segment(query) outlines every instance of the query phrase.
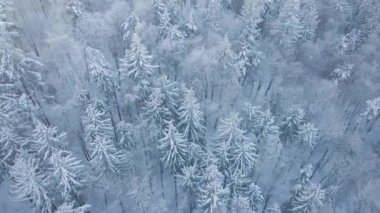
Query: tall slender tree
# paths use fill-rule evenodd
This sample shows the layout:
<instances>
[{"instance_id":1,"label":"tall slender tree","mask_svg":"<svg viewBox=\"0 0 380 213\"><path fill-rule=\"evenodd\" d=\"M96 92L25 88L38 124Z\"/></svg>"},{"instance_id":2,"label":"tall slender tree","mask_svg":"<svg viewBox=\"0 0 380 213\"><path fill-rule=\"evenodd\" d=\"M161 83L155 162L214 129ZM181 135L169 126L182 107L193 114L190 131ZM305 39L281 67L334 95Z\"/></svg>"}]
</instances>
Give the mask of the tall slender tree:
<instances>
[{"instance_id":1,"label":"tall slender tree","mask_svg":"<svg viewBox=\"0 0 380 213\"><path fill-rule=\"evenodd\" d=\"M145 47L141 42L141 40L138 34L134 33L130 47L128 50L126 50L125 58L121 59L120 71L122 76L126 76L135 79L140 80L145 78L153 74L156 67L152 62L152 57L149 53Z\"/></svg>"},{"instance_id":2,"label":"tall slender tree","mask_svg":"<svg viewBox=\"0 0 380 213\"><path fill-rule=\"evenodd\" d=\"M180 121L178 126L180 126L186 139L191 142L204 145L204 136L206 129L203 123L204 122L203 117L203 113L200 109L200 106L195 95L195 91L191 88L185 91L184 100L181 105L179 109L180 115L179 119Z\"/></svg>"},{"instance_id":3,"label":"tall slender tree","mask_svg":"<svg viewBox=\"0 0 380 213\"><path fill-rule=\"evenodd\" d=\"M10 175L12 178L11 189L11 193L17 201L32 201L34 207L36 211L42 212L53 213L52 197L48 193L48 180L45 174L38 167L36 161L29 157L26 160L22 157L18 157L15 162L10 171Z\"/></svg>"},{"instance_id":4,"label":"tall slender tree","mask_svg":"<svg viewBox=\"0 0 380 213\"><path fill-rule=\"evenodd\" d=\"M181 172L182 168L185 166L187 158L187 141L183 137L177 130L172 121L170 121L168 127L167 131L162 139L160 139L159 149L162 154L161 160L167 168L169 168L173 173L177 173Z\"/></svg>"}]
</instances>

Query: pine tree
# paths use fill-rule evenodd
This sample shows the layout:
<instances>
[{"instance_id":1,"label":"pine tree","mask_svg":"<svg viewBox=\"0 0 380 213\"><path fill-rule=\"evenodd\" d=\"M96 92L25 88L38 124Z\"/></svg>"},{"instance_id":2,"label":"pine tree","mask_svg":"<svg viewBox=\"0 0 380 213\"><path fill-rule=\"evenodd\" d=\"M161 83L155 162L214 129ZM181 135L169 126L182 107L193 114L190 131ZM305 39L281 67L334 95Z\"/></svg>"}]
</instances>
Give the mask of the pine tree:
<instances>
[{"instance_id":1,"label":"pine tree","mask_svg":"<svg viewBox=\"0 0 380 213\"><path fill-rule=\"evenodd\" d=\"M305 114L304 110L297 106L293 106L290 110L286 117L283 120L280 126L280 138L284 141L288 140L289 139L295 139L299 135L301 126L305 123L304 119Z\"/></svg>"},{"instance_id":2,"label":"pine tree","mask_svg":"<svg viewBox=\"0 0 380 213\"><path fill-rule=\"evenodd\" d=\"M171 114L171 118L175 119L175 121L177 121L179 116L179 112L178 110L180 107L183 97L182 85L175 81L170 81L166 75L162 75L159 79L154 82L155 86L160 89L161 92L163 96L163 106L169 110Z\"/></svg>"},{"instance_id":3,"label":"pine tree","mask_svg":"<svg viewBox=\"0 0 380 213\"><path fill-rule=\"evenodd\" d=\"M177 175L179 183L186 188L190 190L195 190L198 182L200 181L200 177L198 173L197 175L198 171L196 165L191 165L193 166L188 166L183 168L181 174Z\"/></svg>"},{"instance_id":4,"label":"pine tree","mask_svg":"<svg viewBox=\"0 0 380 213\"><path fill-rule=\"evenodd\" d=\"M160 18L162 14L166 8L166 7L165 3L161 0L152 0L151 3L155 13L155 17L157 22L159 22Z\"/></svg>"},{"instance_id":5,"label":"pine tree","mask_svg":"<svg viewBox=\"0 0 380 213\"><path fill-rule=\"evenodd\" d=\"M271 32L279 41L280 45L284 48L292 49L302 38L304 31L301 21L301 4L300 0L290 0L288 1L284 1L283 5L280 10L278 17L274 22L272 27Z\"/></svg>"},{"instance_id":6,"label":"pine tree","mask_svg":"<svg viewBox=\"0 0 380 213\"><path fill-rule=\"evenodd\" d=\"M248 187L247 193L249 198L251 210L252 208L255 212L258 211L259 205L264 202L264 198L261 191L260 187L258 186L253 182L251 182Z\"/></svg>"},{"instance_id":7,"label":"pine tree","mask_svg":"<svg viewBox=\"0 0 380 213\"><path fill-rule=\"evenodd\" d=\"M204 25L204 29L218 31L220 30L220 26L219 19L223 11L223 7L221 3L221 0L212 0L210 1L202 3L204 4L203 7L205 7L201 9L202 20L201 20Z\"/></svg>"},{"instance_id":8,"label":"pine tree","mask_svg":"<svg viewBox=\"0 0 380 213\"><path fill-rule=\"evenodd\" d=\"M171 26L172 28L173 26L171 18L171 15L167 7L164 7L162 13L160 15L160 19L159 28L161 35L164 35L164 38L170 30Z\"/></svg>"},{"instance_id":9,"label":"pine tree","mask_svg":"<svg viewBox=\"0 0 380 213\"><path fill-rule=\"evenodd\" d=\"M303 125L302 125L300 129L299 136L299 140L303 143L307 144L313 149L314 149L316 145L316 141L318 136L318 131L320 131L316 128L314 126L312 123L307 123Z\"/></svg>"},{"instance_id":10,"label":"pine tree","mask_svg":"<svg viewBox=\"0 0 380 213\"><path fill-rule=\"evenodd\" d=\"M292 196L290 199L287 210L290 212L316 212L322 206L325 199L326 192L319 184L315 184L311 182L312 170L312 165L306 165L301 171L301 177L298 184L294 187Z\"/></svg>"},{"instance_id":11,"label":"pine tree","mask_svg":"<svg viewBox=\"0 0 380 213\"><path fill-rule=\"evenodd\" d=\"M11 193L16 201L32 201L34 207L36 211L43 212L52 213L52 200L48 193L47 188L47 183L48 183L46 175L38 168L36 161L31 158L25 159L21 157L17 157L15 163L10 170L10 175L12 179L11 188Z\"/></svg>"},{"instance_id":12,"label":"pine tree","mask_svg":"<svg viewBox=\"0 0 380 213\"><path fill-rule=\"evenodd\" d=\"M198 143L189 142L188 147L188 161L187 159L189 165L202 161L206 154L205 151L205 147L197 144Z\"/></svg>"},{"instance_id":13,"label":"pine tree","mask_svg":"<svg viewBox=\"0 0 380 213\"><path fill-rule=\"evenodd\" d=\"M200 180L201 178L199 174L198 167L197 169L196 165L191 165L193 166L184 167L182 170L181 174L177 175L177 178L180 185L182 186L187 190L189 194L189 198L190 212L192 212L194 208L195 204L194 206L195 192L196 194L198 184L200 184Z\"/></svg>"},{"instance_id":14,"label":"pine tree","mask_svg":"<svg viewBox=\"0 0 380 213\"><path fill-rule=\"evenodd\" d=\"M198 26L195 20L194 15L194 9L192 8L190 12L190 16L188 21L185 25L187 34L196 33L198 30Z\"/></svg>"},{"instance_id":15,"label":"pine tree","mask_svg":"<svg viewBox=\"0 0 380 213\"><path fill-rule=\"evenodd\" d=\"M135 13L132 13L121 25L123 36L122 34L123 40L127 48L131 47L130 46L130 44L134 34L135 34L137 25L139 24L139 20Z\"/></svg>"},{"instance_id":16,"label":"pine tree","mask_svg":"<svg viewBox=\"0 0 380 213\"><path fill-rule=\"evenodd\" d=\"M204 181L206 183L216 181L218 182L222 182L224 179L223 175L218 169L217 164L216 166L217 160L214 156L207 156L206 159L207 159L211 162L206 162L206 164L204 170L201 175L202 181Z\"/></svg>"},{"instance_id":17,"label":"pine tree","mask_svg":"<svg viewBox=\"0 0 380 213\"><path fill-rule=\"evenodd\" d=\"M0 162L3 164L10 165L13 161L17 152L20 147L22 139L18 133L12 128L6 127L1 127L0 125Z\"/></svg>"},{"instance_id":18,"label":"pine tree","mask_svg":"<svg viewBox=\"0 0 380 213\"><path fill-rule=\"evenodd\" d=\"M88 46L85 50L87 64L87 68L90 75L94 80L99 88L103 90L104 92L108 93L114 90L116 86L115 83L117 79L117 73L111 69L109 64L106 60L102 52L99 50L89 47Z\"/></svg>"},{"instance_id":19,"label":"pine tree","mask_svg":"<svg viewBox=\"0 0 380 213\"><path fill-rule=\"evenodd\" d=\"M240 48L238 56L238 62L237 62L240 70L240 74L243 78L247 77L248 71L255 68L260 64L261 60L261 55L262 53L257 49L259 49L257 40L258 32L257 27L250 22L248 22L245 27L240 37Z\"/></svg>"},{"instance_id":20,"label":"pine tree","mask_svg":"<svg viewBox=\"0 0 380 213\"><path fill-rule=\"evenodd\" d=\"M301 186L297 186L294 191L294 194L290 201L290 206L288 210L288 211L293 212L317 212L318 208L322 206L325 199L325 190L321 189L321 185L309 184L311 185Z\"/></svg>"},{"instance_id":21,"label":"pine tree","mask_svg":"<svg viewBox=\"0 0 380 213\"><path fill-rule=\"evenodd\" d=\"M51 171L52 169L52 175L60 190L62 198L66 199L71 196L72 192L78 195L80 192L81 188L83 188L84 182L83 170L84 168L80 161L75 158L70 152L60 150L52 155L50 159L50 163L52 166Z\"/></svg>"},{"instance_id":22,"label":"pine tree","mask_svg":"<svg viewBox=\"0 0 380 213\"><path fill-rule=\"evenodd\" d=\"M254 132L254 128L255 124L259 119L260 121L260 116L262 113L262 111L261 107L253 106L251 104L247 103L245 103L243 109L243 119L244 117L243 124L244 128L248 133L253 132Z\"/></svg>"},{"instance_id":23,"label":"pine tree","mask_svg":"<svg viewBox=\"0 0 380 213\"><path fill-rule=\"evenodd\" d=\"M199 144L203 144L204 136L206 129L203 123L203 113L200 109L200 106L195 95L194 89L189 89L185 91L184 100L181 105L179 109L180 115L179 119L180 121L178 125L183 129L183 133L185 138L190 142Z\"/></svg>"},{"instance_id":24,"label":"pine tree","mask_svg":"<svg viewBox=\"0 0 380 213\"><path fill-rule=\"evenodd\" d=\"M175 21L175 16L173 13L173 9L170 8L167 4L163 4L162 10L159 14L159 29L160 33L163 38L168 38L172 40L176 40L184 38L184 34L179 28ZM173 8L175 8L176 7L171 7Z\"/></svg>"},{"instance_id":25,"label":"pine tree","mask_svg":"<svg viewBox=\"0 0 380 213\"><path fill-rule=\"evenodd\" d=\"M300 20L302 28L302 36L303 40L313 40L316 36L316 32L319 22L319 16L316 3L319 1L309 0L301 0L300 3L301 7L300 14Z\"/></svg>"},{"instance_id":26,"label":"pine tree","mask_svg":"<svg viewBox=\"0 0 380 213\"><path fill-rule=\"evenodd\" d=\"M72 17L73 15L74 20L78 18L83 14L85 9L85 5L79 0L68 0L67 5L66 3L66 8L68 12Z\"/></svg>"},{"instance_id":27,"label":"pine tree","mask_svg":"<svg viewBox=\"0 0 380 213\"><path fill-rule=\"evenodd\" d=\"M231 78L237 81L241 76L240 77L239 69L237 61L238 57L237 56L232 49L232 46L227 36L228 35L225 35L223 40L222 41L216 48L216 59L220 66L219 75L226 78Z\"/></svg>"},{"instance_id":28,"label":"pine tree","mask_svg":"<svg viewBox=\"0 0 380 213\"><path fill-rule=\"evenodd\" d=\"M233 175L245 175L249 173L249 172L253 170L257 157L257 151L255 143L247 140L241 140L234 143L233 143L231 147L229 160L230 164L230 171L231 171Z\"/></svg>"},{"instance_id":29,"label":"pine tree","mask_svg":"<svg viewBox=\"0 0 380 213\"><path fill-rule=\"evenodd\" d=\"M297 45L301 42L305 40L313 40L315 37L315 32L319 23L318 18L318 12L314 1L308 0L290 0L284 2L280 10L278 17L273 24L272 28L271 33L279 39L279 42L282 47L294 49L295 45Z\"/></svg>"},{"instance_id":30,"label":"pine tree","mask_svg":"<svg viewBox=\"0 0 380 213\"><path fill-rule=\"evenodd\" d=\"M379 97L369 100L366 101L366 108L363 114L363 116L367 117L368 120L377 119L380 114L380 97Z\"/></svg>"},{"instance_id":31,"label":"pine tree","mask_svg":"<svg viewBox=\"0 0 380 213\"><path fill-rule=\"evenodd\" d=\"M106 112L102 104L103 103L99 103L93 102L88 105L82 117L82 121L84 129L85 137L85 141L89 144L93 142L95 140L96 136L102 136L110 138L114 137L113 133L113 129L111 121L106 115Z\"/></svg>"},{"instance_id":32,"label":"pine tree","mask_svg":"<svg viewBox=\"0 0 380 213\"><path fill-rule=\"evenodd\" d=\"M231 148L236 145L247 139L245 135L245 131L240 128L241 124L241 119L237 113L231 113L228 117L222 120L217 129L217 134L215 148L215 154L218 159L220 168L227 169L228 167L231 155ZM250 149L251 147L245 147Z\"/></svg>"},{"instance_id":33,"label":"pine tree","mask_svg":"<svg viewBox=\"0 0 380 213\"><path fill-rule=\"evenodd\" d=\"M89 144L90 156L91 160L90 162L94 169L98 174L100 176L107 174L114 174L119 175L126 171L130 166L130 153L125 150L117 150L112 140L108 137L99 135L100 136L96 136L93 142Z\"/></svg>"},{"instance_id":34,"label":"pine tree","mask_svg":"<svg viewBox=\"0 0 380 213\"><path fill-rule=\"evenodd\" d=\"M244 0L244 1L241 12L244 21L248 21L254 23L255 25L260 24L263 20L266 11L267 3L269 1L263 0Z\"/></svg>"},{"instance_id":35,"label":"pine tree","mask_svg":"<svg viewBox=\"0 0 380 213\"><path fill-rule=\"evenodd\" d=\"M172 121L170 121L168 127L167 132L165 133L163 138L159 140L159 149L162 154L161 161L164 163L165 167L169 168L173 173L177 173L181 172L182 168L185 166L187 158L187 141L183 137L177 130Z\"/></svg>"},{"instance_id":36,"label":"pine tree","mask_svg":"<svg viewBox=\"0 0 380 213\"><path fill-rule=\"evenodd\" d=\"M36 157L41 157L42 160L48 160L53 154L66 147L66 143L65 141L66 137L66 133L59 133L56 127L49 127L45 125L40 122L38 122L35 128L32 133L30 141L29 141L23 145L29 150L36 154Z\"/></svg>"},{"instance_id":37,"label":"pine tree","mask_svg":"<svg viewBox=\"0 0 380 213\"><path fill-rule=\"evenodd\" d=\"M267 141L265 140L271 135L277 135L279 131L279 127L275 125L275 118L271 113L269 109L268 110L262 111L258 111L257 114L256 118L252 124L252 127L254 132L257 137L259 142Z\"/></svg>"},{"instance_id":38,"label":"pine tree","mask_svg":"<svg viewBox=\"0 0 380 213\"><path fill-rule=\"evenodd\" d=\"M226 196L228 191L227 189L222 187L222 183L220 181L214 180L212 181L208 181L204 186L200 188L199 196L199 200L198 201L200 206L203 213L214 213L223 211L223 210L226 205Z\"/></svg>"},{"instance_id":39,"label":"pine tree","mask_svg":"<svg viewBox=\"0 0 380 213\"><path fill-rule=\"evenodd\" d=\"M127 76L134 79L140 80L145 78L153 74L154 70L157 67L152 64L152 57L149 53L145 47L141 42L140 38L136 32L133 36L132 41L130 47L126 52L125 57L121 60L120 71L122 76Z\"/></svg>"},{"instance_id":40,"label":"pine tree","mask_svg":"<svg viewBox=\"0 0 380 213\"><path fill-rule=\"evenodd\" d=\"M334 69L330 76L337 82L335 83L347 81L351 76L352 74L353 65L351 64L347 64L349 65L341 65Z\"/></svg>"},{"instance_id":41,"label":"pine tree","mask_svg":"<svg viewBox=\"0 0 380 213\"><path fill-rule=\"evenodd\" d=\"M169 121L170 115L170 111L164 105L164 96L159 88L153 88L152 93L151 93L146 101L145 106L145 116L148 120L149 121L153 121L157 126L161 127L165 126L165 122Z\"/></svg>"},{"instance_id":42,"label":"pine tree","mask_svg":"<svg viewBox=\"0 0 380 213\"><path fill-rule=\"evenodd\" d=\"M247 197L240 195L234 194L232 198L231 205L231 212L236 213L246 213L251 212L249 200Z\"/></svg>"},{"instance_id":43,"label":"pine tree","mask_svg":"<svg viewBox=\"0 0 380 213\"><path fill-rule=\"evenodd\" d=\"M118 143L123 146L127 148L129 148L133 146L134 145L134 141L133 137L135 129L133 125L133 124L125 122L126 121L120 121L117 125L117 131L119 140Z\"/></svg>"}]
</instances>

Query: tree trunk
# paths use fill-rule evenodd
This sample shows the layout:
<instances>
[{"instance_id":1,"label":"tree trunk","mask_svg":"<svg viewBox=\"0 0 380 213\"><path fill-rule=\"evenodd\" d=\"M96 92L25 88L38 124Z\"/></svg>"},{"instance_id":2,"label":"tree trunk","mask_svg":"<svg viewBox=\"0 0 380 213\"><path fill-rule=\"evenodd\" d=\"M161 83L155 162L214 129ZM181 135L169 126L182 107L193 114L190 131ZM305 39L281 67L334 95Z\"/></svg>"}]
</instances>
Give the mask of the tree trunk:
<instances>
[{"instance_id":1,"label":"tree trunk","mask_svg":"<svg viewBox=\"0 0 380 213\"><path fill-rule=\"evenodd\" d=\"M177 183L176 177L174 174L174 180L175 194L175 198L176 212L178 212L178 198Z\"/></svg>"}]
</instances>

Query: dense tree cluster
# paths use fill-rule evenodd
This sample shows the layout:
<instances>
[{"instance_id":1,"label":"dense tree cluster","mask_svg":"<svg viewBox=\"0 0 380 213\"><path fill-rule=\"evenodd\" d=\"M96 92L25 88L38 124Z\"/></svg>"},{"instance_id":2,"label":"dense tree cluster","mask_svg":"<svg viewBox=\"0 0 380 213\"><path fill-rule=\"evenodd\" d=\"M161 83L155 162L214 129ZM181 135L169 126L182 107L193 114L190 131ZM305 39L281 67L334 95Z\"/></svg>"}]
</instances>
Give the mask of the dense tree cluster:
<instances>
[{"instance_id":1,"label":"dense tree cluster","mask_svg":"<svg viewBox=\"0 0 380 213\"><path fill-rule=\"evenodd\" d=\"M234 212L238 213L253 212L273 213L288 212L379 212L378 201L373 200L378 194L376 172L379 168L378 149L380 106L379 42L380 2L375 0L144 0L68 0L62 1L0 0L0 183L11 187L0 187L0 201L6 198L4 189L9 188L13 199L29 203L35 212L52 213L121 212L196 212L213 213Z\"/></svg>"}]
</instances>

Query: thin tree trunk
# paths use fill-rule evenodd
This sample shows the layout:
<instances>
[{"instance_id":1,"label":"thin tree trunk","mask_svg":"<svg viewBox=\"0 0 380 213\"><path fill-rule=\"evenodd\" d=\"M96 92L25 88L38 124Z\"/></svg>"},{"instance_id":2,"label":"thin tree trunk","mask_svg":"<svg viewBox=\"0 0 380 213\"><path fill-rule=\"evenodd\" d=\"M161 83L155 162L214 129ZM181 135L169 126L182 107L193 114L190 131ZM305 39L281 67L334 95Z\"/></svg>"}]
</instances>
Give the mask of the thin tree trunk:
<instances>
[{"instance_id":1,"label":"thin tree trunk","mask_svg":"<svg viewBox=\"0 0 380 213\"><path fill-rule=\"evenodd\" d=\"M116 106L117 112L118 113L119 121L122 121L122 119L120 107L118 102L117 95L114 87L113 94Z\"/></svg>"},{"instance_id":2,"label":"thin tree trunk","mask_svg":"<svg viewBox=\"0 0 380 213\"><path fill-rule=\"evenodd\" d=\"M163 177L163 170L161 162L159 163L160 165L160 179L162 191L162 196L164 200L165 198L164 190Z\"/></svg>"},{"instance_id":3,"label":"thin tree trunk","mask_svg":"<svg viewBox=\"0 0 380 213\"><path fill-rule=\"evenodd\" d=\"M174 180L175 194L175 198L176 212L178 212L178 197L177 184L177 180L175 179L177 179L175 175L174 176Z\"/></svg>"}]
</instances>

